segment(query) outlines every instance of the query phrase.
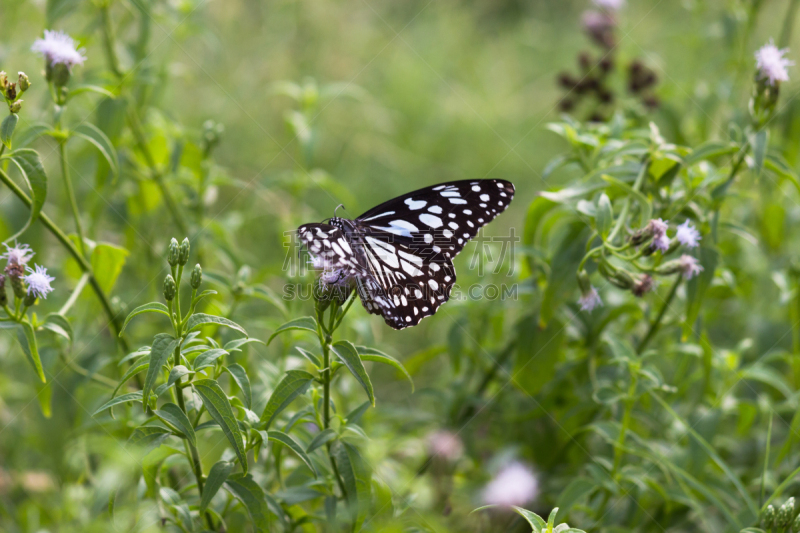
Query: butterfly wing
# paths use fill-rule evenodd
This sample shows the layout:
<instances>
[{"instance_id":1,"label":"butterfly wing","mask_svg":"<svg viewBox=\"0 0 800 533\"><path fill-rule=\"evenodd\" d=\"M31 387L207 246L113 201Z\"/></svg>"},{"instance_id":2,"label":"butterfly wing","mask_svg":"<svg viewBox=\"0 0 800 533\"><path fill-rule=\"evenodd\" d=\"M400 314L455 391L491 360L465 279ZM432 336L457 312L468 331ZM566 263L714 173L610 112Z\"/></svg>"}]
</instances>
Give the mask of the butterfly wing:
<instances>
[{"instance_id":1,"label":"butterfly wing","mask_svg":"<svg viewBox=\"0 0 800 533\"><path fill-rule=\"evenodd\" d=\"M381 315L388 325L396 329L417 325L423 318L433 315L443 303L448 300L455 281L455 271L451 261L441 253L423 255L409 243L393 234L363 226L362 247L369 275L357 277L357 288L363 304L368 312Z\"/></svg>"},{"instance_id":2,"label":"butterfly wing","mask_svg":"<svg viewBox=\"0 0 800 533\"><path fill-rule=\"evenodd\" d=\"M340 228L329 224L322 224L313 223L300 226L297 231L301 241L306 247L316 262L319 262L318 267L330 270L342 269L350 275L365 274L364 270L358 255L353 249L349 241Z\"/></svg>"},{"instance_id":3,"label":"butterfly wing","mask_svg":"<svg viewBox=\"0 0 800 533\"><path fill-rule=\"evenodd\" d=\"M447 258L452 259L459 253L470 239L474 238L480 228L487 224L507 208L513 198L515 190L513 184L504 180L464 180L445 183L420 189L398 197L382 204L359 216L355 221L360 225L388 233L413 246L417 253L430 256L441 253Z\"/></svg>"}]
</instances>

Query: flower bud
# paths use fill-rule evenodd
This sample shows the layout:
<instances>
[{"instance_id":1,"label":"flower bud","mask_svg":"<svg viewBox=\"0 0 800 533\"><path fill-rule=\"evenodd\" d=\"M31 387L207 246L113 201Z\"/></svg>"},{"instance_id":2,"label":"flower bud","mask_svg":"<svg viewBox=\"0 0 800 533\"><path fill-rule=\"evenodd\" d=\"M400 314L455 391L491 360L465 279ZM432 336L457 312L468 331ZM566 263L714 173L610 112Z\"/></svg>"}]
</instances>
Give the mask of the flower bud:
<instances>
[{"instance_id":1,"label":"flower bud","mask_svg":"<svg viewBox=\"0 0 800 533\"><path fill-rule=\"evenodd\" d=\"M609 281L616 286L622 289L629 290L634 284L634 280L632 276L628 271L620 269L610 275Z\"/></svg>"},{"instance_id":2,"label":"flower bud","mask_svg":"<svg viewBox=\"0 0 800 533\"><path fill-rule=\"evenodd\" d=\"M12 289L16 297L21 299L25 297L27 293L24 283L24 267L18 263L8 263L4 270L5 273L10 281Z\"/></svg>"},{"instance_id":3,"label":"flower bud","mask_svg":"<svg viewBox=\"0 0 800 533\"><path fill-rule=\"evenodd\" d=\"M181 266L187 264L189 256L190 250L190 243L188 238L185 238L180 245L179 249L178 258L178 262Z\"/></svg>"},{"instance_id":4,"label":"flower bud","mask_svg":"<svg viewBox=\"0 0 800 533\"><path fill-rule=\"evenodd\" d=\"M316 278L312 289L312 295L315 301L316 308L319 313L323 313L329 306L331 302L330 293L332 292L330 286L319 278Z\"/></svg>"},{"instance_id":5,"label":"flower bud","mask_svg":"<svg viewBox=\"0 0 800 533\"><path fill-rule=\"evenodd\" d=\"M171 301L175 298L177 287L174 279L171 275L167 275L164 281L163 290L164 297L167 302Z\"/></svg>"},{"instance_id":6,"label":"flower bud","mask_svg":"<svg viewBox=\"0 0 800 533\"><path fill-rule=\"evenodd\" d=\"M798 515L795 519L792 526L792 533L796 533L800 532L800 515Z\"/></svg>"},{"instance_id":7,"label":"flower bud","mask_svg":"<svg viewBox=\"0 0 800 533\"><path fill-rule=\"evenodd\" d=\"M24 93L31 85L31 84L27 76L24 72L18 72L18 84L20 93Z\"/></svg>"},{"instance_id":8,"label":"flower bud","mask_svg":"<svg viewBox=\"0 0 800 533\"><path fill-rule=\"evenodd\" d=\"M4 275L0 275L0 306L5 306L8 302L7 295L5 289L5 279L6 279Z\"/></svg>"},{"instance_id":9,"label":"flower bud","mask_svg":"<svg viewBox=\"0 0 800 533\"><path fill-rule=\"evenodd\" d=\"M66 86L69 81L71 74L69 66L63 63L52 64L48 62L46 66L46 79L54 84L55 88L60 88Z\"/></svg>"},{"instance_id":10,"label":"flower bud","mask_svg":"<svg viewBox=\"0 0 800 533\"><path fill-rule=\"evenodd\" d=\"M580 290L582 294L588 293L592 288L590 279L588 273L583 269L577 273L577 279Z\"/></svg>"},{"instance_id":11,"label":"flower bud","mask_svg":"<svg viewBox=\"0 0 800 533\"><path fill-rule=\"evenodd\" d=\"M8 99L12 101L16 100L17 95L16 84L17 83L11 83L6 86L5 90L5 94Z\"/></svg>"},{"instance_id":12,"label":"flower bud","mask_svg":"<svg viewBox=\"0 0 800 533\"><path fill-rule=\"evenodd\" d=\"M199 289L202 282L202 269L199 263L194 268L191 273L190 282L191 287L196 290Z\"/></svg>"},{"instance_id":13,"label":"flower bud","mask_svg":"<svg viewBox=\"0 0 800 533\"><path fill-rule=\"evenodd\" d=\"M775 508L770 504L762 514L762 524L763 528L768 530L774 525L775 521Z\"/></svg>"},{"instance_id":14,"label":"flower bud","mask_svg":"<svg viewBox=\"0 0 800 533\"><path fill-rule=\"evenodd\" d=\"M777 514L776 521L776 526L784 528L790 525L794 516L794 507L795 501L793 497L787 500L780 508Z\"/></svg>"},{"instance_id":15,"label":"flower bud","mask_svg":"<svg viewBox=\"0 0 800 533\"><path fill-rule=\"evenodd\" d=\"M179 246L178 241L174 238L172 238L169 245L168 250L168 256L167 260L170 265L174 266L178 265L179 259Z\"/></svg>"},{"instance_id":16,"label":"flower bud","mask_svg":"<svg viewBox=\"0 0 800 533\"><path fill-rule=\"evenodd\" d=\"M37 299L37 294L33 291L29 291L25 296L23 299L23 303L26 307L30 307L34 305Z\"/></svg>"},{"instance_id":17,"label":"flower bud","mask_svg":"<svg viewBox=\"0 0 800 533\"><path fill-rule=\"evenodd\" d=\"M0 91L4 92L6 87L7 87L8 82L7 73L4 71L0 71Z\"/></svg>"},{"instance_id":18,"label":"flower bud","mask_svg":"<svg viewBox=\"0 0 800 533\"><path fill-rule=\"evenodd\" d=\"M633 294L638 297L642 297L646 293L652 290L655 284L653 278L648 274L644 274L637 279L634 283L632 290Z\"/></svg>"},{"instance_id":19,"label":"flower bud","mask_svg":"<svg viewBox=\"0 0 800 533\"><path fill-rule=\"evenodd\" d=\"M9 105L9 109L11 113L18 113L21 109L21 107L23 100L17 100L15 101Z\"/></svg>"}]
</instances>

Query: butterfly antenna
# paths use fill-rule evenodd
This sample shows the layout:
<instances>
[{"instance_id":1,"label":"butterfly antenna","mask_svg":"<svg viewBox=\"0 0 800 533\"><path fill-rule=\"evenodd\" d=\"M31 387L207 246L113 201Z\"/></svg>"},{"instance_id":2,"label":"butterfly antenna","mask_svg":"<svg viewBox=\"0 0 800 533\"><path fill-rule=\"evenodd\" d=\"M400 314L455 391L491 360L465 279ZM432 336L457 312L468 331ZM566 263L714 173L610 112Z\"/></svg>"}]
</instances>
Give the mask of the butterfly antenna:
<instances>
[{"instance_id":1,"label":"butterfly antenna","mask_svg":"<svg viewBox=\"0 0 800 533\"><path fill-rule=\"evenodd\" d=\"M334 218L336 215L336 211L340 208L346 209L344 205L345 204L340 204L335 208L334 213Z\"/></svg>"}]
</instances>

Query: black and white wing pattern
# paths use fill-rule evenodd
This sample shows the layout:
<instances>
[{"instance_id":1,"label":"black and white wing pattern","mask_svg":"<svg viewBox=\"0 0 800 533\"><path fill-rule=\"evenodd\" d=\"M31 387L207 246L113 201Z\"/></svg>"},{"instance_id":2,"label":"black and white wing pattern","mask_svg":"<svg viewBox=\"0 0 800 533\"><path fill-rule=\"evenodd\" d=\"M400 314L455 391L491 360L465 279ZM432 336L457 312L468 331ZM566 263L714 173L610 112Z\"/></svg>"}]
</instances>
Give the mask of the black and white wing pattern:
<instances>
[{"instance_id":1,"label":"black and white wing pattern","mask_svg":"<svg viewBox=\"0 0 800 533\"><path fill-rule=\"evenodd\" d=\"M449 298L456 276L452 260L478 231L506 209L513 198L514 188L510 182L499 180L465 180L441 184L417 190L384 203L351 220L333 217L328 224L307 224L299 227L299 235L311 254L328 270L337 270L354 280L362 303L368 312L381 315L390 327L401 329L418 324L421 319L434 314ZM343 276L334 276L338 281Z\"/></svg>"}]
</instances>

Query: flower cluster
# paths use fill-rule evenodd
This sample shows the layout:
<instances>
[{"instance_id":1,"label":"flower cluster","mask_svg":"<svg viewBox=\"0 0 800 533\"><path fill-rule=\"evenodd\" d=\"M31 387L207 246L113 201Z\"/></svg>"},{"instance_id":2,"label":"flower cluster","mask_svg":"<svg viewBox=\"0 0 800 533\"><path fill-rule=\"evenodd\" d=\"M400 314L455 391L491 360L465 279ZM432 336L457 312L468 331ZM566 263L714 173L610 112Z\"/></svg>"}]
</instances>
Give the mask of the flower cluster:
<instances>
[{"instance_id":1,"label":"flower cluster","mask_svg":"<svg viewBox=\"0 0 800 533\"><path fill-rule=\"evenodd\" d=\"M6 250L0 257L6 261L6 265L4 269L5 276L0 276L4 278L0 284L0 297L3 301L3 306L8 301L4 291L5 279L7 277L14 292L15 297L25 301L26 305L30 306L39 298L46 298L48 294L54 290L51 284L55 278L47 274L47 268L37 264L33 270L28 264L35 254L27 244L16 244L12 247L5 243Z\"/></svg>"},{"instance_id":2,"label":"flower cluster","mask_svg":"<svg viewBox=\"0 0 800 533\"><path fill-rule=\"evenodd\" d=\"M60 31L45 30L44 38L36 40L30 49L44 58L45 62L45 72L47 81L58 88L63 88L69 81L73 66L82 65L87 58L83 54L83 49L78 49L75 40L65 33Z\"/></svg>"},{"instance_id":3,"label":"flower cluster","mask_svg":"<svg viewBox=\"0 0 800 533\"><path fill-rule=\"evenodd\" d=\"M762 47L755 53L757 73L758 77L767 81L767 83L773 86L780 82L789 81L787 67L794 65L794 62L783 57L788 52L788 48L778 49L771 40L767 44Z\"/></svg>"},{"instance_id":4,"label":"flower cluster","mask_svg":"<svg viewBox=\"0 0 800 533\"><path fill-rule=\"evenodd\" d=\"M5 71L0 71L0 91L11 113L19 113L23 102L20 97L31 85L27 76L24 72L18 72L18 82L9 82L8 75Z\"/></svg>"},{"instance_id":5,"label":"flower cluster","mask_svg":"<svg viewBox=\"0 0 800 533\"><path fill-rule=\"evenodd\" d=\"M623 289L629 290L638 298L655 289L656 281L651 273L663 275L681 274L684 280L690 280L704 270L695 257L683 253L678 259L667 262L648 272L636 276L625 270L599 264L599 270L611 284ZM633 233L628 240L630 247L641 247L639 255L650 255L658 251L663 255L673 252L680 246L692 249L698 247L701 236L699 232L688 219L677 227L674 238L670 238L668 234L670 224L659 218L650 220L646 226ZM586 272L582 269L577 275L581 296L578 301L581 310L589 312L604 304L596 288L592 285Z\"/></svg>"}]
</instances>

